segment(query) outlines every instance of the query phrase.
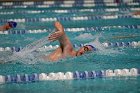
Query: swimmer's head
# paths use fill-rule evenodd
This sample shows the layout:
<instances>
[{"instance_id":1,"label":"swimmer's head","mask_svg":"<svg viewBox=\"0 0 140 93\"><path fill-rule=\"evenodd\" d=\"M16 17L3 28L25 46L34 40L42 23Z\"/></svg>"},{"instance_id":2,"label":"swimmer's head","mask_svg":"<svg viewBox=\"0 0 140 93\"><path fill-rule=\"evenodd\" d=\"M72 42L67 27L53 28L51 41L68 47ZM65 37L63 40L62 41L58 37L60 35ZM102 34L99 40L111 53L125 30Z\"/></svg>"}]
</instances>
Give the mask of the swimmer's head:
<instances>
[{"instance_id":1,"label":"swimmer's head","mask_svg":"<svg viewBox=\"0 0 140 93\"><path fill-rule=\"evenodd\" d=\"M7 22L4 26L5 30L10 30L8 29L15 28L17 25L17 23L12 21Z\"/></svg>"},{"instance_id":2,"label":"swimmer's head","mask_svg":"<svg viewBox=\"0 0 140 93\"><path fill-rule=\"evenodd\" d=\"M17 23L13 21L9 21L8 23L11 28L15 28L17 25Z\"/></svg>"},{"instance_id":3,"label":"swimmer's head","mask_svg":"<svg viewBox=\"0 0 140 93\"><path fill-rule=\"evenodd\" d=\"M87 52L90 51L95 51L97 49L92 45L86 45L82 47L77 51L76 56L78 56L82 55Z\"/></svg>"}]
</instances>

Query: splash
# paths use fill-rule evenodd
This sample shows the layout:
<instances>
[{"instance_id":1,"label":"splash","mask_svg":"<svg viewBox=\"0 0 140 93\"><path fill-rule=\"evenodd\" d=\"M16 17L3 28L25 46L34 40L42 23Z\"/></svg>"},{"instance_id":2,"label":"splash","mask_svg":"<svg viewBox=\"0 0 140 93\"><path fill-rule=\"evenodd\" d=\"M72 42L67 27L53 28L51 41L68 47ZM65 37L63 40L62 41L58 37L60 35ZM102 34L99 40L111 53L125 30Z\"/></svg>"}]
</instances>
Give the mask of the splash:
<instances>
[{"instance_id":1,"label":"splash","mask_svg":"<svg viewBox=\"0 0 140 93\"><path fill-rule=\"evenodd\" d=\"M20 23L20 25L18 22L17 28L23 29L27 28L26 27L24 23Z\"/></svg>"},{"instance_id":2,"label":"splash","mask_svg":"<svg viewBox=\"0 0 140 93\"><path fill-rule=\"evenodd\" d=\"M51 43L48 41L48 37L45 37L32 43L28 45L19 52L14 52L13 55L5 58L2 58L2 60L6 61L4 62L16 61L17 60L21 62L27 64L25 63L29 64L33 64L38 62L39 61L40 53L37 53L36 50L46 44Z\"/></svg>"},{"instance_id":3,"label":"splash","mask_svg":"<svg viewBox=\"0 0 140 93\"><path fill-rule=\"evenodd\" d=\"M97 52L95 52L99 55L108 55L113 56L117 54L123 54L123 52L116 49L117 50L110 48L108 48L108 49L103 46L101 42L99 42L99 38L103 36L101 34L99 35L94 36L97 38L95 40L87 44L95 45L93 46L97 48Z\"/></svg>"}]
</instances>

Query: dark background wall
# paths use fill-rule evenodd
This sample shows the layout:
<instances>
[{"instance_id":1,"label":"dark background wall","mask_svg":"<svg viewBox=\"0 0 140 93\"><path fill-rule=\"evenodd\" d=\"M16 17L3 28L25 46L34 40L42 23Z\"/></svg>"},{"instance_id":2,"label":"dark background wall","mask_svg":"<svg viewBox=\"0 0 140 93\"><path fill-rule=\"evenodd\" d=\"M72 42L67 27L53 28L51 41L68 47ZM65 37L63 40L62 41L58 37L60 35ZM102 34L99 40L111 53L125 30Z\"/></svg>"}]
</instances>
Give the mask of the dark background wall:
<instances>
[{"instance_id":1,"label":"dark background wall","mask_svg":"<svg viewBox=\"0 0 140 93\"><path fill-rule=\"evenodd\" d=\"M0 0L1 1L10 1L8 2L13 1L71 1L69 0Z\"/></svg>"}]
</instances>

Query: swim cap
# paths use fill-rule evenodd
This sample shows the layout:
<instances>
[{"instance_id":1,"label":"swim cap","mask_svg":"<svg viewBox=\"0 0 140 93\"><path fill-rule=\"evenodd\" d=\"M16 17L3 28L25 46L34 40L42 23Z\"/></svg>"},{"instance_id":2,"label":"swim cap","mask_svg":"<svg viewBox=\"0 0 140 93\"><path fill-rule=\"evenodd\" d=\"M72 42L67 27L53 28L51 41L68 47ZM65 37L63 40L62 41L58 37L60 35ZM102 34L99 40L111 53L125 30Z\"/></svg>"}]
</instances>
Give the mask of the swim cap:
<instances>
[{"instance_id":1,"label":"swim cap","mask_svg":"<svg viewBox=\"0 0 140 93\"><path fill-rule=\"evenodd\" d=\"M93 52L94 51L98 50L92 45L85 45L88 46L92 47Z\"/></svg>"},{"instance_id":2,"label":"swim cap","mask_svg":"<svg viewBox=\"0 0 140 93\"><path fill-rule=\"evenodd\" d=\"M10 27L15 28L17 25L17 23L13 21L9 21L8 23Z\"/></svg>"}]
</instances>

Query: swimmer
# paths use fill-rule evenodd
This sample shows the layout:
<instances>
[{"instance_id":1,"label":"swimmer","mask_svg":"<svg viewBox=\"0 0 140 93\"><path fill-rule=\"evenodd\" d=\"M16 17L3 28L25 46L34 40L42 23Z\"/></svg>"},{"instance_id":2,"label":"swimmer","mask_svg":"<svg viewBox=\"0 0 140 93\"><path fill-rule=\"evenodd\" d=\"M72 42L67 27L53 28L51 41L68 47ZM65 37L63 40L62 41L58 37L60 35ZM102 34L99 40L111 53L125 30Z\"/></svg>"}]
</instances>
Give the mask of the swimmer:
<instances>
[{"instance_id":1,"label":"swimmer","mask_svg":"<svg viewBox=\"0 0 140 93\"><path fill-rule=\"evenodd\" d=\"M69 57L73 57L82 55L87 52L90 51L95 50L94 46L90 45L86 45L82 47L77 51L75 51L71 42L67 36L64 31L64 29L61 23L59 22L55 22L54 25L56 29L56 31L49 36L48 39L50 41L54 41L58 40L60 44L60 47L58 48L53 52L47 56L43 56L44 61L45 60L56 61L63 58Z\"/></svg>"},{"instance_id":2,"label":"swimmer","mask_svg":"<svg viewBox=\"0 0 140 93\"><path fill-rule=\"evenodd\" d=\"M134 15L140 15L140 11L136 11L138 12L131 13Z\"/></svg>"},{"instance_id":3,"label":"swimmer","mask_svg":"<svg viewBox=\"0 0 140 93\"><path fill-rule=\"evenodd\" d=\"M17 23L12 21L10 21L5 24L6 25L0 26L0 31L4 31L8 30L12 28L15 28L17 25Z\"/></svg>"}]
</instances>

